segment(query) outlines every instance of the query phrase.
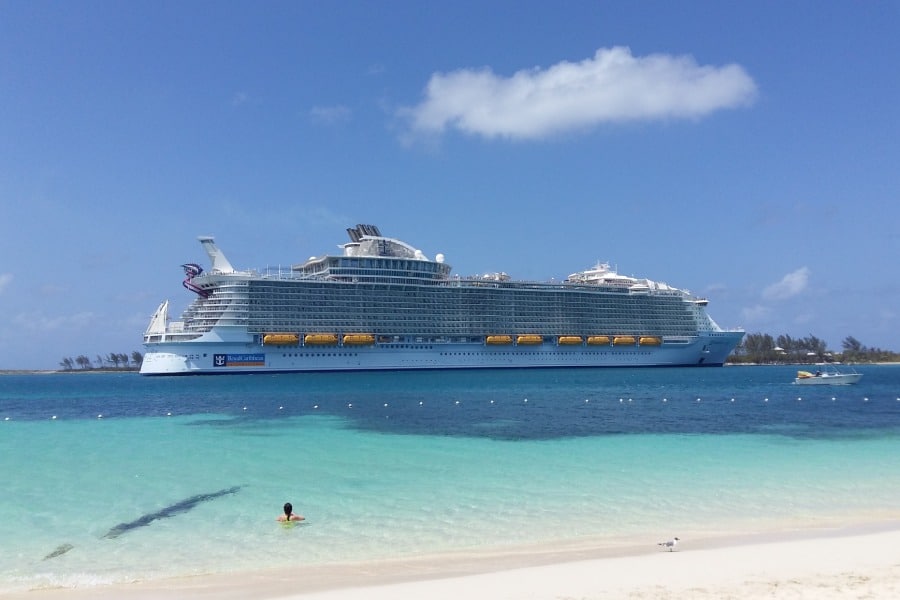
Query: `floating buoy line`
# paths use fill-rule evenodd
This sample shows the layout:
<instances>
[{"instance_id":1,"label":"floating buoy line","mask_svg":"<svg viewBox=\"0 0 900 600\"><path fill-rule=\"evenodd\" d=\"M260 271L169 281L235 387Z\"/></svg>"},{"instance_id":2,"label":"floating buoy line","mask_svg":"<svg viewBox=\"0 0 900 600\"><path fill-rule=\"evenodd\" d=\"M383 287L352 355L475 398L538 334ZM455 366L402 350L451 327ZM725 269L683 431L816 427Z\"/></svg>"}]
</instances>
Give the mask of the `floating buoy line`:
<instances>
[{"instance_id":1,"label":"floating buoy line","mask_svg":"<svg viewBox=\"0 0 900 600\"><path fill-rule=\"evenodd\" d=\"M770 403L770 397L764 397L759 400L746 400L734 397L724 398L719 397L708 400L701 397L695 397L694 402L684 399L683 404L703 405L731 404L744 405L758 402L765 406ZM658 401L662 404L673 404L679 401L663 397L656 400L651 399L645 400L623 397L609 399L607 403L625 406ZM512 405L516 403L523 406L535 405L527 397L518 402L513 400L505 401L490 399L486 404L495 406L501 404ZM603 398L584 398L580 404L582 406L586 405L603 406L605 403ZM851 398L840 399L846 404L856 401L866 405L874 402L867 396L855 399ZM458 400L452 402L453 407L476 406L482 403L476 401L469 401L465 404ZM808 402L811 406L815 406L819 399L810 400L799 395L794 402ZM56 414L49 414L46 418L53 421L66 420ZM382 409L398 409L395 405L381 401ZM99 412L95 418L99 420L108 420L109 416ZM14 416L5 415L1 418L5 422L15 421ZM350 401L345 405L347 409L360 408ZM173 417L173 412L169 409L159 416ZM320 410L320 404L313 404L308 407L309 410ZM241 412L250 413L248 406L241 406ZM285 408L283 404L274 408L283 413ZM440 407L439 403L430 402L428 407ZM833 403L838 402L838 397L833 396L829 399ZM416 405L424 408L425 402L420 400ZM895 402L900 403L900 397L896 397Z\"/></svg>"}]
</instances>

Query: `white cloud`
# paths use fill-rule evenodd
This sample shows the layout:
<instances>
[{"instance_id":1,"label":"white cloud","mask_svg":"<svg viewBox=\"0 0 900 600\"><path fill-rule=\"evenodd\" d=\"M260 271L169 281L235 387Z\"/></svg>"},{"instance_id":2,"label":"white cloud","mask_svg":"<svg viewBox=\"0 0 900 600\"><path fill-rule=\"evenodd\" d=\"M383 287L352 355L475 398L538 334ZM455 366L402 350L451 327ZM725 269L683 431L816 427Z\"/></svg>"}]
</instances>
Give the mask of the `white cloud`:
<instances>
[{"instance_id":1,"label":"white cloud","mask_svg":"<svg viewBox=\"0 0 900 600\"><path fill-rule=\"evenodd\" d=\"M13 278L12 274L6 273L4 274L0 274L0 293L4 293L3 292L7 285L11 282Z\"/></svg>"},{"instance_id":2,"label":"white cloud","mask_svg":"<svg viewBox=\"0 0 900 600\"><path fill-rule=\"evenodd\" d=\"M348 121L352 115L351 111L348 107L341 105L324 107L316 106L310 110L310 115L313 120L320 123L331 124Z\"/></svg>"},{"instance_id":3,"label":"white cloud","mask_svg":"<svg viewBox=\"0 0 900 600\"><path fill-rule=\"evenodd\" d=\"M805 290L808 284L810 271L807 267L803 267L793 272L787 274L778 282L768 286L763 290L762 295L766 300L781 300L790 298L799 294Z\"/></svg>"},{"instance_id":4,"label":"white cloud","mask_svg":"<svg viewBox=\"0 0 900 600\"><path fill-rule=\"evenodd\" d=\"M635 58L627 46L597 50L594 56L577 63L563 61L546 69L538 68L518 71L510 77L499 76L490 69L463 69L449 73L434 73L425 90L425 98L419 105L401 109L399 115L408 120L411 133L442 133L449 127L488 138L503 137L521 139L536 139L562 132L588 128L600 123L675 118L698 118L717 110L750 104L756 96L756 84L741 66L733 64L720 67L698 65L693 57L656 54Z\"/></svg>"}]
</instances>

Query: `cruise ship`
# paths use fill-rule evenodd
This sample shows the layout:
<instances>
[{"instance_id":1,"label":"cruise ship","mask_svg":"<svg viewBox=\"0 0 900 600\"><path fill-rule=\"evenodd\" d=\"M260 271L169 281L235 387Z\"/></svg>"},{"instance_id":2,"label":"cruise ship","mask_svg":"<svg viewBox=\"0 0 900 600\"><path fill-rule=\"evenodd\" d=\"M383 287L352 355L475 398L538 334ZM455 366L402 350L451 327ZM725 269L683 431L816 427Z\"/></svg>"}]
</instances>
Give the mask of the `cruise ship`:
<instances>
[{"instance_id":1,"label":"cruise ship","mask_svg":"<svg viewBox=\"0 0 900 600\"><path fill-rule=\"evenodd\" d=\"M441 253L430 259L420 250L400 240L383 236L377 226L364 224L347 229L349 241L337 247L342 250L284 268L261 271L235 269L210 236L198 238L210 261L207 270L196 263L185 263L183 286L196 295L179 320L170 320L168 299L156 309L144 334L145 353L140 373L155 375L437 369L585 367L721 366L745 333L740 330L723 330L706 314L707 300L662 283L622 275L605 263L558 281L540 282L515 280L504 273L467 277L455 276Z\"/></svg>"}]
</instances>

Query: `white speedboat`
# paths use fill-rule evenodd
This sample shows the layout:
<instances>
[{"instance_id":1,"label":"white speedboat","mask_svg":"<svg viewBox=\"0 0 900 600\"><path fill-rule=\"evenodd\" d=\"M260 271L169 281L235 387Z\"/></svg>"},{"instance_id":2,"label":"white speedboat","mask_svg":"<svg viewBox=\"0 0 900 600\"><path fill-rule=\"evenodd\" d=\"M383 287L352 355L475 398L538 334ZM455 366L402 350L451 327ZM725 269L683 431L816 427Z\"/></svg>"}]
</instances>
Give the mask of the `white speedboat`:
<instances>
[{"instance_id":1,"label":"white speedboat","mask_svg":"<svg viewBox=\"0 0 900 600\"><path fill-rule=\"evenodd\" d=\"M860 381L863 375L852 369L848 371L841 371L832 365L817 367L816 371L798 371L794 383L800 385L845 385L854 384Z\"/></svg>"}]
</instances>

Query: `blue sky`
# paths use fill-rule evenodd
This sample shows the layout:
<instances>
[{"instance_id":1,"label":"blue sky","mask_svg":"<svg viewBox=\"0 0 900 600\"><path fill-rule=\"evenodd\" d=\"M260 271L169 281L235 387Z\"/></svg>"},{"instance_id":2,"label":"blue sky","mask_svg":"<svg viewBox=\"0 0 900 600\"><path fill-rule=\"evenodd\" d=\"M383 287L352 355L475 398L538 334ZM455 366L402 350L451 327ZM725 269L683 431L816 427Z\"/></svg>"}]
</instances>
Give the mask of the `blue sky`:
<instances>
[{"instance_id":1,"label":"blue sky","mask_svg":"<svg viewBox=\"0 0 900 600\"><path fill-rule=\"evenodd\" d=\"M461 276L503 270L518 278L547 281L608 260L624 274L650 277L710 298L709 312L721 326L799 337L815 334L836 350L849 334L867 345L900 351L898 259L900 252L900 3L890 2L333 2L57 2L6 0L0 3L0 368L55 368L62 358L141 350L141 336L153 311L166 298L178 314L193 298L181 285L183 262L207 263L196 236L211 235L238 269L287 265L337 249L349 225L371 223L433 256L440 252Z\"/></svg>"}]
</instances>

